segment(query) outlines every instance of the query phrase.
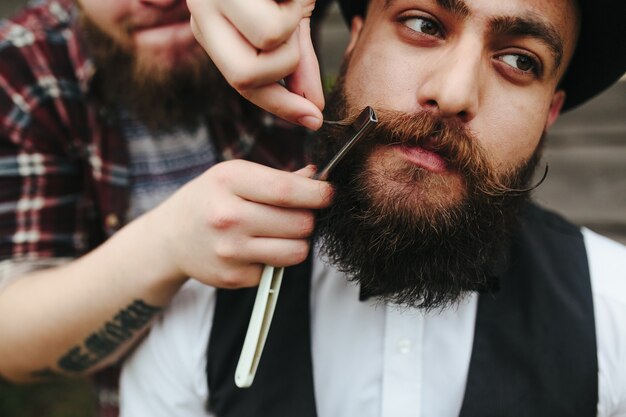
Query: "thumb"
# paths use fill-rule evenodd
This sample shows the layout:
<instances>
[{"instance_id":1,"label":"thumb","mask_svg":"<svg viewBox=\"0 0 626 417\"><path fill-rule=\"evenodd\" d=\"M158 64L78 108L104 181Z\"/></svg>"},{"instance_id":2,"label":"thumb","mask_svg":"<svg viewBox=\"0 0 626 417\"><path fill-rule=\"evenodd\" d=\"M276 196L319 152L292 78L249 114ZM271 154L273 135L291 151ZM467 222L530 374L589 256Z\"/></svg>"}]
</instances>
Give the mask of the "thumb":
<instances>
[{"instance_id":1,"label":"thumb","mask_svg":"<svg viewBox=\"0 0 626 417\"><path fill-rule=\"evenodd\" d=\"M295 72L285 79L287 87L290 91L307 99L317 106L322 111L324 107L324 98L318 61L312 44L310 24L310 18L307 17L302 19L299 25L298 32L298 41L300 53L300 60Z\"/></svg>"}]
</instances>

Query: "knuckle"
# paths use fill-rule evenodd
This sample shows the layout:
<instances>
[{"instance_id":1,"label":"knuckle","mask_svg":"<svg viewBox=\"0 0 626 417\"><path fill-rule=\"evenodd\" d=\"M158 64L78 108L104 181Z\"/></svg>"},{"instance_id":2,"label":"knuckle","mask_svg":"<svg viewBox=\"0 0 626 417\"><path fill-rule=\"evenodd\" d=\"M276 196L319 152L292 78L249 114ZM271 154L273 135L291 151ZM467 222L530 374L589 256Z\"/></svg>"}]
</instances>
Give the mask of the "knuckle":
<instances>
[{"instance_id":1,"label":"knuckle","mask_svg":"<svg viewBox=\"0 0 626 417\"><path fill-rule=\"evenodd\" d=\"M308 256L309 252L309 248L310 246L309 242L305 240L302 240L297 242L294 246L292 250L292 258L295 263L300 263L305 261Z\"/></svg>"},{"instance_id":2,"label":"knuckle","mask_svg":"<svg viewBox=\"0 0 626 417\"><path fill-rule=\"evenodd\" d=\"M322 208L327 207L331 205L333 201L335 193L335 190L333 186L329 184L324 184L321 189L321 201L320 208Z\"/></svg>"},{"instance_id":3,"label":"knuckle","mask_svg":"<svg viewBox=\"0 0 626 417\"><path fill-rule=\"evenodd\" d=\"M303 237L307 237L311 235L314 229L315 223L315 217L312 212L308 212L303 215L303 218L301 224L301 233Z\"/></svg>"},{"instance_id":4,"label":"knuckle","mask_svg":"<svg viewBox=\"0 0 626 417\"><path fill-rule=\"evenodd\" d=\"M241 92L251 90L257 86L257 80L258 74L255 74L252 70L256 66L242 65L236 69L232 69L228 78L229 84L236 90ZM249 70L245 69L246 67L251 69Z\"/></svg>"},{"instance_id":5,"label":"knuckle","mask_svg":"<svg viewBox=\"0 0 626 417\"><path fill-rule=\"evenodd\" d=\"M221 286L226 289L231 289L240 288L242 285L242 274L237 270L230 270L223 274L220 282Z\"/></svg>"},{"instance_id":6,"label":"knuckle","mask_svg":"<svg viewBox=\"0 0 626 417\"><path fill-rule=\"evenodd\" d=\"M224 273L221 280L221 286L226 289L234 289L238 288L254 286L258 283L258 276L248 269L244 268L238 268L236 269L232 269Z\"/></svg>"},{"instance_id":7,"label":"knuckle","mask_svg":"<svg viewBox=\"0 0 626 417\"><path fill-rule=\"evenodd\" d=\"M212 212L207 215L206 223L210 229L221 230L221 231L231 229L239 224L240 220L235 211L230 209L227 207L216 207Z\"/></svg>"},{"instance_id":8,"label":"knuckle","mask_svg":"<svg viewBox=\"0 0 626 417\"><path fill-rule=\"evenodd\" d=\"M241 173L246 171L242 161L234 160L232 161L222 162L216 165L209 170L214 181L219 185L228 188L235 182L238 177L241 177Z\"/></svg>"},{"instance_id":9,"label":"knuckle","mask_svg":"<svg viewBox=\"0 0 626 417\"><path fill-rule=\"evenodd\" d=\"M229 263L235 260L237 256L238 251L237 250L237 246L231 243L227 242L219 242L214 249L215 255L221 263Z\"/></svg>"},{"instance_id":10,"label":"knuckle","mask_svg":"<svg viewBox=\"0 0 626 417\"><path fill-rule=\"evenodd\" d=\"M271 189L275 199L275 203L280 206L285 206L292 199L292 195L294 191L294 186L290 182L283 180L277 180L270 184L270 189Z\"/></svg>"},{"instance_id":11,"label":"knuckle","mask_svg":"<svg viewBox=\"0 0 626 417\"><path fill-rule=\"evenodd\" d=\"M219 162L209 169L209 172L216 173L224 171L228 166L228 162Z\"/></svg>"},{"instance_id":12,"label":"knuckle","mask_svg":"<svg viewBox=\"0 0 626 417\"><path fill-rule=\"evenodd\" d=\"M255 39L251 42L258 48L264 51L271 50L277 47L285 41L285 36L289 34L285 30L277 25L272 25L269 27L260 28Z\"/></svg>"}]
</instances>

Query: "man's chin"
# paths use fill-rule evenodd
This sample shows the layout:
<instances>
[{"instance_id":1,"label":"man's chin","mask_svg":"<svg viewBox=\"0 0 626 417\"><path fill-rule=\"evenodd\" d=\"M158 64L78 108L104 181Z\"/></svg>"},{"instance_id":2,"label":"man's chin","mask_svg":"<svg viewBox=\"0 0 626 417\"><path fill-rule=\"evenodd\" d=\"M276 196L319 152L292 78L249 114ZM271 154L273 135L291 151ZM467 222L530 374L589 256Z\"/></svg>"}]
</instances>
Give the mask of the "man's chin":
<instances>
[{"instance_id":1,"label":"man's chin","mask_svg":"<svg viewBox=\"0 0 626 417\"><path fill-rule=\"evenodd\" d=\"M320 211L317 223L316 237L320 240L322 255L350 278L359 283L364 294L376 297L380 300L404 306L431 309L443 308L457 302L469 291L488 290L495 285L497 275L508 252L508 239L517 226L518 210L526 199L524 194L501 194L484 193L478 185L489 181L483 176L469 176L458 173L452 165L442 172L427 169L389 152L390 147L382 146L371 153L356 151L333 171L333 180L336 190L333 206Z\"/></svg>"}]
</instances>

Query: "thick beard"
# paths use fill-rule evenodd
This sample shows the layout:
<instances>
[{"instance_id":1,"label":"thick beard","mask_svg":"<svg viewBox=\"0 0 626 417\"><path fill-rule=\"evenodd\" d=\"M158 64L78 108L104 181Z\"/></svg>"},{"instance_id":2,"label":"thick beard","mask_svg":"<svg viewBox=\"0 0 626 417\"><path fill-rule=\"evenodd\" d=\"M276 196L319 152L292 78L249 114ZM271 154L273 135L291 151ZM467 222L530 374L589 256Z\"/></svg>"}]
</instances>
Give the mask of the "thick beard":
<instances>
[{"instance_id":1,"label":"thick beard","mask_svg":"<svg viewBox=\"0 0 626 417\"><path fill-rule=\"evenodd\" d=\"M443 308L457 302L469 291L484 291L497 287L499 274L506 264L510 238L517 226L520 209L528 199L528 192L524 191L540 158L541 145L527 162L504 173L497 174L491 169L484 152L477 146L477 141L458 124L428 114L406 115L378 111L379 123L375 131L362 141L332 173L330 180L336 187L334 203L330 208L320 211L317 222L316 236L320 241L322 255L361 286L362 294L402 306L429 309ZM460 174L462 179L461 190L448 189L448 178L408 164L397 164L389 169L373 166L369 157L373 151L389 144L419 144L434 134L438 135L437 151L445 157L449 167ZM326 127L317 137L316 163L320 166L332 156L341 145L348 132ZM335 120L349 116L341 80L330 100L329 118ZM442 197L451 192L456 194L450 198Z\"/></svg>"},{"instance_id":2,"label":"thick beard","mask_svg":"<svg viewBox=\"0 0 626 417\"><path fill-rule=\"evenodd\" d=\"M166 131L177 129L194 130L211 112L219 112L219 103L223 102L226 94L232 94L226 82L205 53L199 49L197 53L190 53L180 59L171 67L161 65L139 53L130 45L114 39L98 27L84 12L80 11L79 25L85 45L96 67L96 75L94 79L94 88L99 98L111 109L123 108L140 121L151 130Z\"/></svg>"}]
</instances>

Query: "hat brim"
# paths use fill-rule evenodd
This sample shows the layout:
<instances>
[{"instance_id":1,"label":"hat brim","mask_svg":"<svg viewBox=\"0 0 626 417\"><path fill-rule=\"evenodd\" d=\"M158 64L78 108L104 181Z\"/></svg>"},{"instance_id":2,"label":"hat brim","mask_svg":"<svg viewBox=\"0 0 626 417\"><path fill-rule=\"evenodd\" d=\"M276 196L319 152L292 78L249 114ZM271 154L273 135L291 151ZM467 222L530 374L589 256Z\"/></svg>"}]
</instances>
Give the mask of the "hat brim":
<instances>
[{"instance_id":1,"label":"hat brim","mask_svg":"<svg viewBox=\"0 0 626 417\"><path fill-rule=\"evenodd\" d=\"M571 62L560 84L560 88L566 92L566 100L562 110L566 111L582 104L610 86L622 77L626 71L626 25L623 21L626 17L626 0L579 0L582 19L581 30L577 47ZM342 13L346 21L350 23L354 16L365 16L368 0L339 0Z\"/></svg>"}]
</instances>

